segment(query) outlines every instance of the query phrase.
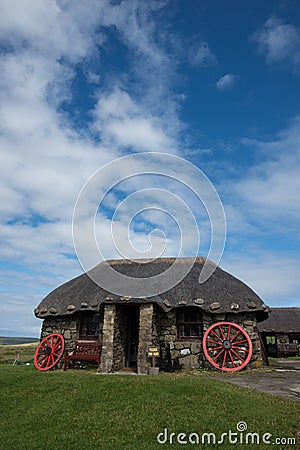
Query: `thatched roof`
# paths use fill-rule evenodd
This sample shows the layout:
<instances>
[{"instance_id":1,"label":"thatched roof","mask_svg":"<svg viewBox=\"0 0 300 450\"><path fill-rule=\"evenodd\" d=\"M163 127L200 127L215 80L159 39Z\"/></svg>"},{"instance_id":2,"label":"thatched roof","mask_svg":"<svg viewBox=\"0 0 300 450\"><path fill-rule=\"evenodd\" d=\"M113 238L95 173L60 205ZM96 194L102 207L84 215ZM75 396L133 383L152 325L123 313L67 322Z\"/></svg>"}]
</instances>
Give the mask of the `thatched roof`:
<instances>
[{"instance_id":1,"label":"thatched roof","mask_svg":"<svg viewBox=\"0 0 300 450\"><path fill-rule=\"evenodd\" d=\"M292 307L288 308L270 308L270 314L267 320L264 321L259 324L258 328L260 332L281 333L300 333L300 308L296 307Z\"/></svg>"},{"instance_id":2,"label":"thatched roof","mask_svg":"<svg viewBox=\"0 0 300 450\"><path fill-rule=\"evenodd\" d=\"M94 283L86 273L62 285L47 295L35 310L35 315L39 318L44 318L48 316L68 315L78 311L98 310L102 303L115 303L119 304L156 302L165 312L180 306L198 306L204 311L211 313L222 313L231 312L235 313L254 312L259 320L264 320L268 315L268 308L256 293L245 284L219 267L215 267L214 273L205 283L199 284L199 276L205 262L205 258L197 257L191 269L184 279L172 288L156 296L140 297L136 298L128 297L126 291L121 295L115 295ZM124 260L106 261L113 269L129 277L142 278L149 278L164 272L174 264L175 258L161 258L150 262L135 262ZM105 263L101 263L91 270L100 279L105 273ZM180 258L179 263L185 265L190 264L191 258Z\"/></svg>"}]
</instances>

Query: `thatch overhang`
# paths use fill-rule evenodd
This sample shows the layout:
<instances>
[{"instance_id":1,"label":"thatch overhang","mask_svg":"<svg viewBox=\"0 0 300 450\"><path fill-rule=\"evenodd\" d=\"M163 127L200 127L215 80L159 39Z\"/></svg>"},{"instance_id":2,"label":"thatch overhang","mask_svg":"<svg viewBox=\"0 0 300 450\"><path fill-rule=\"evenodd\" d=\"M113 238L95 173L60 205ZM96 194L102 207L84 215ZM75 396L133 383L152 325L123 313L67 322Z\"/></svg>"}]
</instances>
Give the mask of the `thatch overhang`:
<instances>
[{"instance_id":1,"label":"thatch overhang","mask_svg":"<svg viewBox=\"0 0 300 450\"><path fill-rule=\"evenodd\" d=\"M259 321L264 320L268 317L268 308L254 291L240 280L226 272L211 262L215 267L215 271L205 283L199 284L199 276L205 262L205 258L197 257L191 269L183 280L167 291L155 296L131 298L124 291L124 295L116 295L98 286L87 274L83 274L58 287L45 297L35 310L35 315L40 318L69 315L79 311L97 311L103 303L125 304L144 303L156 303L165 311L184 306L196 306L209 314L238 313L253 312ZM134 262L126 260L119 260L107 261L112 268L122 274L132 278L149 278L162 273L169 269L175 263L175 258L161 258L148 262ZM101 280L102 273L106 273L104 264L100 263L92 271ZM190 264L190 258L182 258L178 261L182 264Z\"/></svg>"},{"instance_id":2,"label":"thatch overhang","mask_svg":"<svg viewBox=\"0 0 300 450\"><path fill-rule=\"evenodd\" d=\"M270 314L268 318L264 321L259 324L258 328L260 333L280 333L284 334L291 333L300 333L300 307L291 307L289 308L270 308Z\"/></svg>"}]
</instances>

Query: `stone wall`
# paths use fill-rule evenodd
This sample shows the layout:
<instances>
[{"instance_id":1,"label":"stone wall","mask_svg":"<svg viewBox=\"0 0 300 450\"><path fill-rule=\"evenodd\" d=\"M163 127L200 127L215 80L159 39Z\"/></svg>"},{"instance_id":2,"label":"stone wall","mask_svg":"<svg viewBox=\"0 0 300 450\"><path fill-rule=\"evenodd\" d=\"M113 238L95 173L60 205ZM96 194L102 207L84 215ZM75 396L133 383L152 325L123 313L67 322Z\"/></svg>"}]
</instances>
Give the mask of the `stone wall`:
<instances>
[{"instance_id":1,"label":"stone wall","mask_svg":"<svg viewBox=\"0 0 300 450\"><path fill-rule=\"evenodd\" d=\"M150 366L149 359L147 355L148 346L153 344L152 334L153 316L153 304L140 304L140 312L139 335L138 355L137 362L138 374L147 374L149 366Z\"/></svg>"},{"instance_id":2,"label":"stone wall","mask_svg":"<svg viewBox=\"0 0 300 450\"><path fill-rule=\"evenodd\" d=\"M42 326L41 333L41 339L43 339L50 334L54 333L58 333L63 335L65 343L65 350L70 351L74 348L75 342L80 339L80 329L81 319L82 313L78 312L68 316L51 317L44 319ZM95 336L95 338L102 342L103 314L103 309L102 309L96 313L100 315L99 332L99 336ZM61 367L64 359L62 358L57 367Z\"/></svg>"},{"instance_id":3,"label":"stone wall","mask_svg":"<svg viewBox=\"0 0 300 450\"><path fill-rule=\"evenodd\" d=\"M113 364L112 371L118 371L125 367L125 349L126 343L127 325L126 321L127 317L124 313L124 308L119 308L117 304L114 326L114 333L113 356Z\"/></svg>"},{"instance_id":4,"label":"stone wall","mask_svg":"<svg viewBox=\"0 0 300 450\"><path fill-rule=\"evenodd\" d=\"M185 368L213 368L206 360L202 350L202 342L199 340L183 340L177 338L176 309L165 313L156 306L154 317L154 323L153 327L155 331L153 343L161 346L161 367L169 368L169 361L171 357L172 364L175 368L179 366ZM203 334L213 323L221 321L229 321L242 326L249 335L251 339L253 347L253 351L249 367L260 367L262 364L262 360L260 348L260 344L255 315L250 313L246 314L235 314L231 313L225 314L209 314L203 313Z\"/></svg>"},{"instance_id":5,"label":"stone wall","mask_svg":"<svg viewBox=\"0 0 300 450\"><path fill-rule=\"evenodd\" d=\"M99 368L99 372L104 373L109 373L113 371L113 364L114 342L114 328L116 312L116 305L112 304L105 304L104 307L103 333L102 349L101 358L101 363Z\"/></svg>"},{"instance_id":6,"label":"stone wall","mask_svg":"<svg viewBox=\"0 0 300 450\"><path fill-rule=\"evenodd\" d=\"M65 348L68 350L73 348L75 341L79 339L80 318L80 314L78 313L71 316L51 317L44 319L42 326L41 335L41 339L43 339L50 334L55 333L59 333L64 336L65 344Z\"/></svg>"}]
</instances>

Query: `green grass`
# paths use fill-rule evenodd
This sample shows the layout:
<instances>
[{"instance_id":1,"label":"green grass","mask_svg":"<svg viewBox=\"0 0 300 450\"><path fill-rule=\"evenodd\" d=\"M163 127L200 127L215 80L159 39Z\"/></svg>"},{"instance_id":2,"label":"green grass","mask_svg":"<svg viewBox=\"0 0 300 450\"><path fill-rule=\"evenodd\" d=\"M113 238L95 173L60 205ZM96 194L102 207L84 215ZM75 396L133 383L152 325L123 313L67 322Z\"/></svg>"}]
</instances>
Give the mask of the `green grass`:
<instances>
[{"instance_id":1,"label":"green grass","mask_svg":"<svg viewBox=\"0 0 300 450\"><path fill-rule=\"evenodd\" d=\"M219 436L230 429L235 432L237 423L244 420L248 425L248 431L262 434L267 432L280 437L292 437L296 435L300 412L300 402L282 399L211 379L206 375L162 374L158 376L98 375L94 371L82 371L78 370L38 372L31 366L22 366L0 365L0 448L4 450L35 450L84 449L123 450L170 448L209 448L213 445L169 444L161 445L157 443L156 436L166 427L171 432L195 433L214 432ZM212 448L232 449L270 448L270 445L231 445L227 443ZM279 448L297 448L287 445Z\"/></svg>"}]
</instances>

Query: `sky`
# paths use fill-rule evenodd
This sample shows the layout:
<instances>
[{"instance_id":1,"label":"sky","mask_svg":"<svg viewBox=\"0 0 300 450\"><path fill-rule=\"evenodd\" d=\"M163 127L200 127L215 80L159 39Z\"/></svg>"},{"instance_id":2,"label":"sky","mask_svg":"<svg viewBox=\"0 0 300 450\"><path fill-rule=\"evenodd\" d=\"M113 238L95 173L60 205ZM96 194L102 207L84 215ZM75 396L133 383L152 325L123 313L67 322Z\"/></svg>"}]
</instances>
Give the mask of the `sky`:
<instances>
[{"instance_id":1,"label":"sky","mask_svg":"<svg viewBox=\"0 0 300 450\"><path fill-rule=\"evenodd\" d=\"M89 180L97 179L92 189L85 191L94 212L97 243L105 260L131 255L126 242L141 255L182 256L208 255L211 237L212 189L216 190L225 213L227 226L225 247L220 258L220 266L245 282L270 306L300 306L299 249L300 210L299 206L300 178L300 6L298 0L226 0L154 0L150 2L133 0L71 0L0 0L0 236L1 297L0 302L0 336L39 336L41 321L34 317L33 310L47 293L59 285L83 272L74 247L72 232L73 213L79 193ZM204 206L190 189L197 177L191 166L209 180L209 189ZM195 218L200 236L200 248L196 247L190 217ZM89 248L85 233L87 224L82 222L80 247ZM146 168L155 166L155 171L150 174Z\"/></svg>"}]
</instances>

